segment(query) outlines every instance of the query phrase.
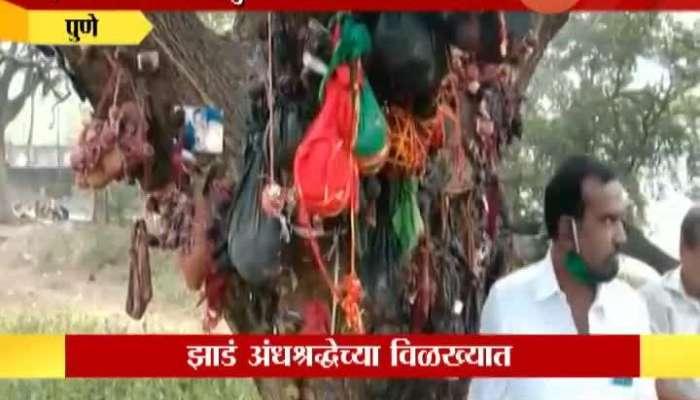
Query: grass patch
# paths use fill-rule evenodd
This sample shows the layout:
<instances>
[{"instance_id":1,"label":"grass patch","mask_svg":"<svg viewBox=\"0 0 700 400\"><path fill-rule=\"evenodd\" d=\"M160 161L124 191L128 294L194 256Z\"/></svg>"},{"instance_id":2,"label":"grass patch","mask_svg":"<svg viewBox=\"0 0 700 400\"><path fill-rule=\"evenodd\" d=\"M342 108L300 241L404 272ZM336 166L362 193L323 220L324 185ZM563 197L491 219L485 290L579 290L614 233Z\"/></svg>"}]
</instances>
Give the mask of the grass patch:
<instances>
[{"instance_id":1,"label":"grass patch","mask_svg":"<svg viewBox=\"0 0 700 400\"><path fill-rule=\"evenodd\" d=\"M164 302L189 307L194 306L198 298L197 294L187 289L184 279L179 266L176 262L176 251L172 251L168 252L155 249L150 251L151 263L152 279L154 294Z\"/></svg>"},{"instance_id":2,"label":"grass patch","mask_svg":"<svg viewBox=\"0 0 700 400\"><path fill-rule=\"evenodd\" d=\"M128 275L128 253L130 234L130 226L78 224L57 224L33 229L13 238L3 250L3 263L9 268L31 268L40 276L45 273L56 282L47 283L49 289L64 293L65 279L88 279L89 274L94 274L98 285L107 284L110 289L116 286L123 287L125 294ZM0 380L0 400L148 400L152 399L175 400L257 400L259 397L251 379L77 379L73 380ZM19 310L7 309L0 313L0 334L116 334L134 332L154 332L184 333L173 327L180 326L165 318L144 320L137 324L122 313L115 315L92 314L88 311L74 312L68 305L41 303L36 310L28 306ZM187 309L193 309L197 295L187 290L176 262L176 253L151 249L151 261L155 299ZM52 274L65 273L61 280ZM120 307L124 299L119 297ZM134 362L140 361L135 354Z\"/></svg>"},{"instance_id":3,"label":"grass patch","mask_svg":"<svg viewBox=\"0 0 700 400\"><path fill-rule=\"evenodd\" d=\"M0 399L15 400L182 400L257 400L259 397L251 380L246 379L76 379L74 380L0 380ZM68 313L58 313L53 315L3 315L0 319L0 332L17 334L112 333L126 333L126 327L110 321L89 316L78 316ZM139 362L136 356L133 362Z\"/></svg>"},{"instance_id":4,"label":"grass patch","mask_svg":"<svg viewBox=\"0 0 700 400\"><path fill-rule=\"evenodd\" d=\"M109 274L109 280L127 287L131 226L76 224L70 228L58 225L46 227L27 237L25 247L30 252L37 270L43 273L53 273L57 271L73 271L87 274L93 273L101 280L100 274ZM154 295L166 303L189 307L196 303L197 295L187 289L179 267L176 262L177 251L166 251L150 248L150 257ZM15 262L30 267L31 263Z\"/></svg>"},{"instance_id":5,"label":"grass patch","mask_svg":"<svg viewBox=\"0 0 700 400\"><path fill-rule=\"evenodd\" d=\"M113 379L77 379L75 380L18 380L0 381L0 398L11 400L17 399L26 400L181 400L249 400L256 399L255 393L246 394L246 390L243 379L147 379L140 380L128 379L121 380Z\"/></svg>"}]
</instances>

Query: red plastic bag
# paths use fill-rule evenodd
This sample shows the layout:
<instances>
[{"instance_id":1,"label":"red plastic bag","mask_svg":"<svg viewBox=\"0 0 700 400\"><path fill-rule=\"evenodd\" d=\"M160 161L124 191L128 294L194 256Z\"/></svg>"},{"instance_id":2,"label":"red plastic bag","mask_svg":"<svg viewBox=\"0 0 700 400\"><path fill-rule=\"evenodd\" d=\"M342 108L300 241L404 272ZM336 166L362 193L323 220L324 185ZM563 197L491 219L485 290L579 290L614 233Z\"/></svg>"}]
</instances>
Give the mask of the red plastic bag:
<instances>
[{"instance_id":1,"label":"red plastic bag","mask_svg":"<svg viewBox=\"0 0 700 400\"><path fill-rule=\"evenodd\" d=\"M358 167L352 151L356 130L356 113L353 103L353 89L351 85L351 71L349 65L340 65L326 83L326 90L321 110L310 126L295 155L294 166L294 174L295 186L302 206L308 214L323 217L334 217L353 204L357 204L359 177Z\"/></svg>"}]
</instances>

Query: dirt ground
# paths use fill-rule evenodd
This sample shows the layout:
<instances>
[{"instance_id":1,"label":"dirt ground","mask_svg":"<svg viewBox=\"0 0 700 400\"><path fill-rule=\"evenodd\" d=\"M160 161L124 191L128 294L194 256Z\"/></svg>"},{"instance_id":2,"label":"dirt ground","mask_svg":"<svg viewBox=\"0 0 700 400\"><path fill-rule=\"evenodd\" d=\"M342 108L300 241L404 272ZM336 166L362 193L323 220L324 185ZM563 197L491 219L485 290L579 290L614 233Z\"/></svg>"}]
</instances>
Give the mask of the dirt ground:
<instances>
[{"instance_id":1,"label":"dirt ground","mask_svg":"<svg viewBox=\"0 0 700 400\"><path fill-rule=\"evenodd\" d=\"M99 226L81 223L66 222L54 224L35 223L11 226L0 224L0 309L3 315L49 315L57 313L66 313L98 318L126 328L128 332L169 333L202 333L201 322L202 310L196 306L199 295L186 289L170 254L160 253L152 254L154 297L144 317L139 321L133 320L124 312L127 288L129 227ZM231 333L223 320L214 333Z\"/></svg>"}]
</instances>

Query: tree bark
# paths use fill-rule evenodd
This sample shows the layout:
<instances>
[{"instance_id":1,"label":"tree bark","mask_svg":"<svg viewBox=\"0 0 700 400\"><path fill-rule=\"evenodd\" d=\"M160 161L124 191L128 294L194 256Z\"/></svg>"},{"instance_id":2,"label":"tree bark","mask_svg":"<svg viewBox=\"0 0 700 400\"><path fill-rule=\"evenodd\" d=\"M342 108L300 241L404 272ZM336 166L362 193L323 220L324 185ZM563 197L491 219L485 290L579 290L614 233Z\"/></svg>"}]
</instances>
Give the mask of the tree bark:
<instances>
[{"instance_id":1,"label":"tree bark","mask_svg":"<svg viewBox=\"0 0 700 400\"><path fill-rule=\"evenodd\" d=\"M0 145L3 149L0 153L0 223L8 223L14 221L14 216L11 209L7 173L7 166L5 147L5 135L7 127L17 116L24 106L26 100L36 89L39 83L39 79L34 79L34 64L19 61L14 58L17 54L19 48L17 44L12 44L8 52L0 54L0 61L4 66L3 72L0 76ZM23 72L25 74L23 83L19 93L13 98L9 98L9 91L11 83L16 74Z\"/></svg>"},{"instance_id":2,"label":"tree bark","mask_svg":"<svg viewBox=\"0 0 700 400\"><path fill-rule=\"evenodd\" d=\"M137 48L121 48L118 57L147 88L152 115L151 138L157 155L166 156L176 130L169 113L175 105L213 104L224 109L225 137L225 157L232 177L238 179L243 137L243 126L249 109L245 85L264 70L254 54L256 44L260 45L259 24L266 14L248 13L239 15L234 28L235 38L220 37L205 27L194 13L148 13L154 29L150 36ZM329 380L298 381L287 379L264 379L256 381L263 399L362 399L373 398L400 399L450 399L465 398L467 386L464 381L389 381ZM284 309L270 310L272 300L282 295L274 289L254 291L234 275L231 279L225 316L232 329L246 333L270 333ZM292 266L297 284L292 294L285 293L284 302L292 310L311 298L328 298L328 293L312 261L306 255L305 242L297 240L292 242L289 258L284 263ZM108 73L104 53L114 53L114 48L102 48L85 52L76 47L62 49L77 77L76 84L86 91L92 104L99 102ZM557 31L563 26L568 18L564 16L539 16L532 21L538 25L536 30L538 59L521 70L518 87L525 88L544 49ZM160 68L153 76L140 73L135 66L136 53L142 50L157 50L160 54ZM168 158L158 158L155 163L161 167L154 182L139 181L145 191L155 190L168 181L170 172ZM288 24L305 24L310 14L287 14L283 17ZM403 328L395 326L395 332Z\"/></svg>"},{"instance_id":3,"label":"tree bark","mask_svg":"<svg viewBox=\"0 0 700 400\"><path fill-rule=\"evenodd\" d=\"M649 240L639 228L633 225L626 224L627 237L627 241L622 250L623 254L645 263L653 268L658 272L662 274L678 266L680 262L669 255Z\"/></svg>"},{"instance_id":4,"label":"tree bark","mask_svg":"<svg viewBox=\"0 0 700 400\"><path fill-rule=\"evenodd\" d=\"M533 49L533 53L529 59L519 68L518 86L520 93L525 93L530 82L533 76L537 66L544 55L549 43L559 31L565 25L569 18L569 13L562 13L548 16L538 15L534 16L533 24L534 26L534 38L537 44Z\"/></svg>"},{"instance_id":5,"label":"tree bark","mask_svg":"<svg viewBox=\"0 0 700 400\"><path fill-rule=\"evenodd\" d=\"M250 70L246 62L247 58L246 45L215 34L205 26L194 13L148 13L154 29L139 47L119 48L119 58L137 80L144 84L149 97L147 101L151 109L151 132L156 158L151 182L139 181L143 190L152 191L160 188L170 180L169 154L177 127L172 113L174 106L211 104L224 110L224 154L230 174L235 179L238 175L242 135L240 134L246 116L247 104L242 92L242 87ZM109 76L109 66L104 55L115 54L116 48L107 46L85 51L70 46L61 49L76 75L76 85L86 92L93 106L100 101L103 87ZM136 59L138 51L154 51L160 53L160 64L156 74L142 73L137 70ZM95 115L104 119L106 115Z\"/></svg>"},{"instance_id":6,"label":"tree bark","mask_svg":"<svg viewBox=\"0 0 700 400\"><path fill-rule=\"evenodd\" d=\"M27 165L30 166L32 165L33 161L32 153L34 132L35 126L35 99L36 93L31 93L30 114L30 124L28 130L26 147L27 161Z\"/></svg>"},{"instance_id":7,"label":"tree bark","mask_svg":"<svg viewBox=\"0 0 700 400\"><path fill-rule=\"evenodd\" d=\"M622 246L621 250L622 254L647 264L659 273L662 274L679 265L679 261L667 253L651 241L644 235L643 231L633 224L625 224L627 236L627 242ZM539 243L547 240L545 236L539 236L543 229L542 224L534 222L522 221L512 226L513 233L519 235L527 237L538 244L533 246L540 250L528 254L533 254L525 261L533 261L538 258L545 257L547 245Z\"/></svg>"},{"instance_id":8,"label":"tree bark","mask_svg":"<svg viewBox=\"0 0 700 400\"><path fill-rule=\"evenodd\" d=\"M9 185L7 173L7 163L5 160L5 142L2 134L0 132L0 223L9 223L14 221L14 215L12 212L8 190L9 189Z\"/></svg>"}]
</instances>

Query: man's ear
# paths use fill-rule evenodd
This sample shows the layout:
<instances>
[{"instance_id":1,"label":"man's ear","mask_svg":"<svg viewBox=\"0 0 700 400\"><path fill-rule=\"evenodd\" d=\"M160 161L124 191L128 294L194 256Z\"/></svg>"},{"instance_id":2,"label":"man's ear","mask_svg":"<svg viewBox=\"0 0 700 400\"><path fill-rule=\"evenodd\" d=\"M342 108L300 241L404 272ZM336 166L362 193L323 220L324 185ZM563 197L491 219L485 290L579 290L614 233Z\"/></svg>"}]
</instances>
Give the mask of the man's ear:
<instances>
[{"instance_id":1,"label":"man's ear","mask_svg":"<svg viewBox=\"0 0 700 400\"><path fill-rule=\"evenodd\" d=\"M563 215L559 217L558 226L558 240L563 244L573 249L575 247L574 238L574 234L572 230L572 225L573 218L569 216Z\"/></svg>"},{"instance_id":2,"label":"man's ear","mask_svg":"<svg viewBox=\"0 0 700 400\"><path fill-rule=\"evenodd\" d=\"M682 240L681 240L679 244L679 253L678 253L681 258L681 262L684 258L685 260L688 256L688 254L691 250L684 244Z\"/></svg>"}]
</instances>

